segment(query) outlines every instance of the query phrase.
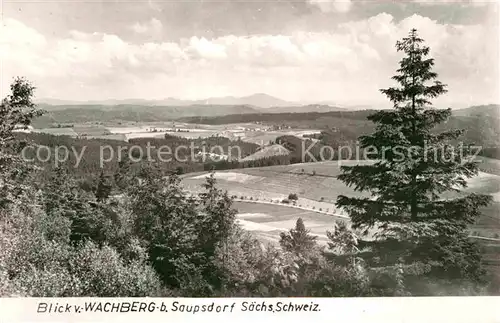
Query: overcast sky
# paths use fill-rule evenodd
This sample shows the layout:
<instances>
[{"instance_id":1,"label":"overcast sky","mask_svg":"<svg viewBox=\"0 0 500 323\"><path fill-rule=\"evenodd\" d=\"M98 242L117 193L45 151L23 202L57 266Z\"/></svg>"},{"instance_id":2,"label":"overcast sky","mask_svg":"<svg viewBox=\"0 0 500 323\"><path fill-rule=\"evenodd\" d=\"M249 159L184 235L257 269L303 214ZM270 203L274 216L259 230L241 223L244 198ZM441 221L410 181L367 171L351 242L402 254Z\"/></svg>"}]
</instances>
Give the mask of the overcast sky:
<instances>
[{"instance_id":1,"label":"overcast sky","mask_svg":"<svg viewBox=\"0 0 500 323\"><path fill-rule=\"evenodd\" d=\"M394 43L412 28L417 28L431 49L441 81L449 85L449 93L436 104L454 107L499 102L499 63L498 3L490 1L399 1L269 0L225 1L205 0L121 1L73 0L13 1L3 0L0 36L1 88L3 95L14 75L25 76L37 85L37 97L79 100L90 100L134 98L155 99L170 97L193 99L221 96L241 96L256 93L265 93L288 100L314 101L327 100L345 104L380 104L387 101L378 89L388 86L401 56L395 52Z\"/></svg>"}]
</instances>

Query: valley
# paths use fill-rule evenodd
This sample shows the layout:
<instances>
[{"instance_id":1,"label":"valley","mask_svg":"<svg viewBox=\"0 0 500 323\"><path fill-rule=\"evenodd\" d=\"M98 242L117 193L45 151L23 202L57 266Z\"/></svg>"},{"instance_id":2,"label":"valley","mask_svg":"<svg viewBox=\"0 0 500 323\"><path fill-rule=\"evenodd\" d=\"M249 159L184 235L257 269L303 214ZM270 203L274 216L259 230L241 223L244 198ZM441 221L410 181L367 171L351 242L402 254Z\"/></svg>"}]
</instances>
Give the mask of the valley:
<instances>
[{"instance_id":1,"label":"valley","mask_svg":"<svg viewBox=\"0 0 500 323\"><path fill-rule=\"evenodd\" d=\"M239 140L260 145L265 145L279 137L287 135L300 137L301 139L304 135L319 134L322 130L306 128L305 129L282 127L257 123L242 123L219 125L196 124L170 121L172 122L125 122L100 124L90 123L73 124L66 126L47 128L35 128L31 132L45 133L55 135L69 136L74 138L115 140L127 142L131 139L140 138L163 138L167 135L189 139L193 139L215 137L225 137L232 140Z\"/></svg>"},{"instance_id":2,"label":"valley","mask_svg":"<svg viewBox=\"0 0 500 323\"><path fill-rule=\"evenodd\" d=\"M335 177L340 174L340 165L354 165L370 162L364 161L328 161L324 162L295 164L289 165L249 168L224 171L217 171L214 175L220 188L226 191L238 201L237 205L243 208L237 212L249 212L254 208L265 208L269 213L263 212L274 219L274 213L289 212L289 214L306 210L307 214L321 218L326 225L323 230L328 226L332 226L336 219L347 215L343 210L336 208L335 201L339 195L369 197L367 194L358 192L346 186ZM500 176L488 173L480 172L479 176L469 179L468 186L462 193L472 193L491 194L494 198L493 204L483 210L483 216L470 228L470 232L487 238L499 238L500 228ZM202 186L208 173L187 174L182 176L182 184L187 191L198 193L202 191ZM282 201L287 199L289 194L297 194L298 198L296 202L284 204ZM284 223L278 227L282 231L286 231L290 228L289 223ZM253 222L254 218L248 218L244 223ZM279 229L275 230L275 238L279 237ZM266 238L270 233L266 231ZM487 159L491 163L496 162ZM452 197L457 195L448 194Z\"/></svg>"}]
</instances>

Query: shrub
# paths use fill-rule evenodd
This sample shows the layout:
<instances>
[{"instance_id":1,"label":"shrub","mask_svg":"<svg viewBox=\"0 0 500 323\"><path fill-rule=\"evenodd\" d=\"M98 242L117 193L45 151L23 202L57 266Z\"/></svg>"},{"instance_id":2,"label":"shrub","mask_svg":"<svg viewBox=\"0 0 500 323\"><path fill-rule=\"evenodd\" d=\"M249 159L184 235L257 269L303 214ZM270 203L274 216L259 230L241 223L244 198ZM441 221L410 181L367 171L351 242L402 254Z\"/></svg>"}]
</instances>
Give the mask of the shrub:
<instances>
[{"instance_id":1,"label":"shrub","mask_svg":"<svg viewBox=\"0 0 500 323\"><path fill-rule=\"evenodd\" d=\"M80 246L70 262L70 268L80 283L82 295L93 297L117 297L124 296L133 297L158 296L161 290L161 283L153 268L142 262L136 261L125 263L118 253L113 249L108 246L98 247L92 242L88 241Z\"/></svg>"},{"instance_id":2,"label":"shrub","mask_svg":"<svg viewBox=\"0 0 500 323\"><path fill-rule=\"evenodd\" d=\"M288 200L294 200L294 201L298 200L298 197L296 193L290 193L288 196Z\"/></svg>"},{"instance_id":3,"label":"shrub","mask_svg":"<svg viewBox=\"0 0 500 323\"><path fill-rule=\"evenodd\" d=\"M8 272L0 270L0 297L21 297L25 296L21 291L17 290L8 276Z\"/></svg>"},{"instance_id":4,"label":"shrub","mask_svg":"<svg viewBox=\"0 0 500 323\"><path fill-rule=\"evenodd\" d=\"M72 250L69 245L64 244L54 241L48 241L41 236L39 232L34 231L31 236L25 233L21 233L21 239L17 240L14 245L11 246L11 254L5 261L4 265L8 272L10 277L14 278L20 276L25 272L35 269L36 270L50 270L53 268L58 268L62 264L67 262L70 257L70 254Z\"/></svg>"},{"instance_id":5,"label":"shrub","mask_svg":"<svg viewBox=\"0 0 500 323\"><path fill-rule=\"evenodd\" d=\"M60 266L56 266L49 269L40 269L33 267L22 272L13 279L12 284L17 292L20 294L29 297L58 297L65 296L69 297L82 295L81 285L82 285L78 278L72 275L66 268Z\"/></svg>"}]
</instances>

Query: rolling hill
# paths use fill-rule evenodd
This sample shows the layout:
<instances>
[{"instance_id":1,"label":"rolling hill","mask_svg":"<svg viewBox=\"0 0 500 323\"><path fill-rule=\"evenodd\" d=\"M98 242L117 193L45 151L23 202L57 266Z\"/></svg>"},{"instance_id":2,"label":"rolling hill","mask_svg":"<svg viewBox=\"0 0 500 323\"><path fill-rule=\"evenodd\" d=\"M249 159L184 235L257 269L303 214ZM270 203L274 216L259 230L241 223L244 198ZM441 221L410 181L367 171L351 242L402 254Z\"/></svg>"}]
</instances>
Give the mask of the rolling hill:
<instances>
[{"instance_id":1,"label":"rolling hill","mask_svg":"<svg viewBox=\"0 0 500 323\"><path fill-rule=\"evenodd\" d=\"M279 144L275 144L265 147L264 147L253 154L246 157L241 160L244 161L256 160L260 159L275 156L282 155L286 155L290 154L290 151L281 145Z\"/></svg>"},{"instance_id":2,"label":"rolling hill","mask_svg":"<svg viewBox=\"0 0 500 323\"><path fill-rule=\"evenodd\" d=\"M242 169L216 172L217 184L220 189L227 190L230 195L249 201L276 202L286 198L291 193L296 193L299 198L296 205L312 210L321 211L329 210L329 214L333 212L342 214L340 210L336 211L335 202L337 197L341 194L352 196L368 197L369 195L355 191L347 186L336 178L340 173L340 166L357 164L361 161L327 161L329 162L310 163ZM471 193L489 194L493 196L494 202L483 210L483 215L471 228L471 232L478 231L481 236L492 237L500 231L500 176L493 174L481 172L480 175L468 180L468 186L463 193ZM184 175L182 182L187 190L194 192L199 191L207 173L197 173ZM458 196L462 193L450 193L442 196L445 198Z\"/></svg>"},{"instance_id":3,"label":"rolling hill","mask_svg":"<svg viewBox=\"0 0 500 323\"><path fill-rule=\"evenodd\" d=\"M109 106L101 105L58 105L56 106L43 104L39 106L48 112L41 117L37 118L34 122L34 127L47 127L50 125L58 123L75 123L98 122L102 123L120 121L144 122L168 121L177 119L181 117L204 116L211 117L232 114L236 114L240 115L259 112L254 107L246 105L225 106L223 105L193 105L184 107L178 106L154 106L134 105L130 104L124 105L113 105Z\"/></svg>"},{"instance_id":4,"label":"rolling hill","mask_svg":"<svg viewBox=\"0 0 500 323\"><path fill-rule=\"evenodd\" d=\"M171 97L163 99L152 100L142 99L117 99L99 100L81 101L63 100L48 98L38 100L39 104L52 105L69 105L73 106L92 105L110 106L121 105L132 105L155 106L180 106L205 105L209 106L216 105L228 105L232 106L249 105L262 108L281 107L299 105L299 103L293 103L262 93L258 93L241 97L228 96L226 97L212 97L204 99L194 100L184 100Z\"/></svg>"},{"instance_id":5,"label":"rolling hill","mask_svg":"<svg viewBox=\"0 0 500 323\"><path fill-rule=\"evenodd\" d=\"M113 122L117 121L145 122L168 121L176 120L181 121L186 120L190 122L198 120L207 121L209 124L213 119L216 124L223 124L226 116L229 123L233 123L234 116L240 118L244 115L250 114L258 116L257 120L262 119L261 115L267 115L269 111L278 111L272 113L276 115L293 113L306 115L312 113L314 114L335 111L341 111L342 109L325 105L315 105L278 107L266 109L260 109L253 105L243 104L221 104L213 103L211 104L199 103L186 106L176 105L119 104L115 105L89 104L60 104L54 105L43 103L38 106L47 112L45 115L35 120L34 125L39 128L48 126L59 123ZM216 119L219 117L223 119Z\"/></svg>"},{"instance_id":6,"label":"rolling hill","mask_svg":"<svg viewBox=\"0 0 500 323\"><path fill-rule=\"evenodd\" d=\"M246 104L266 109L274 107L284 107L289 106L294 104L284 100L262 93L259 93L248 96L240 97L231 97L207 98L209 99L195 101L196 104L206 104L229 105L239 105Z\"/></svg>"},{"instance_id":7,"label":"rolling hill","mask_svg":"<svg viewBox=\"0 0 500 323\"><path fill-rule=\"evenodd\" d=\"M500 105L494 104L489 104L491 105L486 105L474 106L467 108L453 111L453 115L457 116L468 117L491 118L500 119Z\"/></svg>"},{"instance_id":8,"label":"rolling hill","mask_svg":"<svg viewBox=\"0 0 500 323\"><path fill-rule=\"evenodd\" d=\"M366 118L375 112L375 110L363 110L353 111L341 109L337 111L321 112L316 111L312 112L282 113L252 113L235 115L183 117L180 121L188 123L194 123L214 125L237 123L260 122L270 124L282 125L285 124L289 126L304 129L333 129L339 133L350 133L355 138L373 131L373 123ZM467 143L472 143L476 145L480 145L484 148L496 147L500 146L500 124L499 119L495 117L495 113L498 113L498 105L472 107L468 109L454 111L449 120L436 127L436 131L444 131L452 129L465 129L465 135L463 140Z\"/></svg>"},{"instance_id":9,"label":"rolling hill","mask_svg":"<svg viewBox=\"0 0 500 323\"><path fill-rule=\"evenodd\" d=\"M273 107L268 110L273 113L298 113L323 112L342 111L346 111L346 109L324 104L310 104L308 105L299 106L295 106Z\"/></svg>"},{"instance_id":10,"label":"rolling hill","mask_svg":"<svg viewBox=\"0 0 500 323\"><path fill-rule=\"evenodd\" d=\"M152 106L128 104L116 105L54 105L40 104L41 108L46 110L47 114L35 120L34 126L40 128L57 127L57 124L99 123L133 122L137 123L146 122L158 122L173 121L197 124L218 125L241 123L265 123L269 125L286 125L293 128L304 129L318 129L333 132L333 137L340 136L347 136L352 140L373 130L373 124L366 118L376 110L366 110L352 111L326 105L286 106L267 109L260 109L250 105L209 105L203 104L184 106ZM436 131L443 131L451 129L466 129L464 142L476 144L489 149L500 146L500 120L498 116L498 105L474 106L467 109L453 111L452 117L446 122L437 126ZM494 157L493 153L486 156ZM264 98L258 95L254 98Z\"/></svg>"}]
</instances>

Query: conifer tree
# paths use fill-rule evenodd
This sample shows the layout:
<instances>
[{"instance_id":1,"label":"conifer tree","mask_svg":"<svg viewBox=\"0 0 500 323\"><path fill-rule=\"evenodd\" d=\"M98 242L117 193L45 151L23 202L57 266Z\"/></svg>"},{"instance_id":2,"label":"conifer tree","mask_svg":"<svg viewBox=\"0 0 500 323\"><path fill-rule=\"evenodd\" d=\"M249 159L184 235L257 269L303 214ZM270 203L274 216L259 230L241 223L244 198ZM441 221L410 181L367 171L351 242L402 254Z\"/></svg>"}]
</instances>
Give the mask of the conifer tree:
<instances>
[{"instance_id":1,"label":"conifer tree","mask_svg":"<svg viewBox=\"0 0 500 323\"><path fill-rule=\"evenodd\" d=\"M237 228L235 220L237 211L233 207L233 201L226 191L217 189L214 173L211 173L202 186L205 190L198 195L201 208L196 226L198 234L198 241L199 247L208 261L205 265L204 276L209 284L224 291L226 286L226 271L225 267L228 249L227 241ZM222 268L215 266L213 260L218 250L222 255Z\"/></svg>"},{"instance_id":2,"label":"conifer tree","mask_svg":"<svg viewBox=\"0 0 500 323\"><path fill-rule=\"evenodd\" d=\"M23 78L17 77L10 86L10 94L0 102L0 209L13 201L15 196L19 195L26 187L24 183L33 166L24 161L19 154L26 144L14 139L14 130L29 126L34 118L42 115L44 111L38 108L34 101L35 88L30 82Z\"/></svg>"},{"instance_id":3,"label":"conifer tree","mask_svg":"<svg viewBox=\"0 0 500 323\"><path fill-rule=\"evenodd\" d=\"M110 176L104 174L103 170L100 175L98 183L96 188L95 195L98 202L102 202L106 200L110 195L112 190L112 186L110 178Z\"/></svg>"},{"instance_id":4,"label":"conifer tree","mask_svg":"<svg viewBox=\"0 0 500 323\"><path fill-rule=\"evenodd\" d=\"M217 188L214 173L212 173L206 178L206 182L202 184L204 191L198 195L201 202L202 210L202 220L199 224L200 238L200 242L204 247L209 255L212 256L216 249L216 245L225 241L231 234L235 228L236 211L233 207L233 202L227 193L227 191L223 191Z\"/></svg>"},{"instance_id":5,"label":"conifer tree","mask_svg":"<svg viewBox=\"0 0 500 323\"><path fill-rule=\"evenodd\" d=\"M466 179L478 175L478 166L471 157L473 151L468 146L456 143L464 130L454 130L438 133L432 128L448 119L452 109L433 109L431 100L446 92L446 86L437 80L437 74L433 71L434 61L429 55L429 49L418 35L416 30L412 29L408 36L397 42L396 49L404 54L396 74L392 79L399 85L381 90L393 104L394 109L377 112L367 118L377 125L374 133L360 137L361 147L375 152L376 161L368 165L342 166L339 179L356 190L369 193L371 198L339 196L336 205L346 210L350 216L354 229L377 232L374 241L360 241L360 245L370 247L371 265L376 267L405 265L405 275L409 276L413 272L427 278L446 280L478 280L482 274L479 250L467 237L467 228L480 214L480 207L489 204L490 196L475 194L464 195L459 191L467 186ZM443 193L452 191L454 198L444 198Z\"/></svg>"},{"instance_id":6,"label":"conifer tree","mask_svg":"<svg viewBox=\"0 0 500 323\"><path fill-rule=\"evenodd\" d=\"M128 151L126 151L123 156L118 162L118 166L117 169L114 174L114 178L115 184L118 189L122 191L126 190L127 186L129 185L131 169L131 162L129 156Z\"/></svg>"},{"instance_id":7,"label":"conifer tree","mask_svg":"<svg viewBox=\"0 0 500 323\"><path fill-rule=\"evenodd\" d=\"M148 252L151 263L165 284L169 286L179 287L187 280L196 276L197 264L200 263L201 253L196 249L198 239L195 226L198 217L196 206L187 196L180 184L180 180L175 174L167 177L159 176L157 170L150 165L143 167L135 177L139 177L136 185L130 185L127 189L127 197L130 204L130 208L134 215L133 222L133 232L142 242Z\"/></svg>"},{"instance_id":8,"label":"conifer tree","mask_svg":"<svg viewBox=\"0 0 500 323\"><path fill-rule=\"evenodd\" d=\"M302 218L298 218L296 222L295 228L290 230L288 233L280 233L280 244L283 249L290 252L294 252L298 254L302 254L313 249L316 245L317 237L310 234L310 231L306 229Z\"/></svg>"}]
</instances>

